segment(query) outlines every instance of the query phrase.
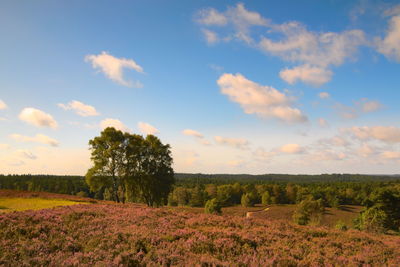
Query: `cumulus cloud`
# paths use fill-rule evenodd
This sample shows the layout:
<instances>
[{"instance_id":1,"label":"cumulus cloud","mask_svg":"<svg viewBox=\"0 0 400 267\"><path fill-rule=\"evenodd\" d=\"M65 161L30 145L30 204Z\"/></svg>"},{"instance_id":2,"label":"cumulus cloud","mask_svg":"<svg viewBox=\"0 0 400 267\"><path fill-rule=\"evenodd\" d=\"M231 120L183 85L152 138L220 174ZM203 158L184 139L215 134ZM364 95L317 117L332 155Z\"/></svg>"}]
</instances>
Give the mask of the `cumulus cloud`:
<instances>
[{"instance_id":1,"label":"cumulus cloud","mask_svg":"<svg viewBox=\"0 0 400 267\"><path fill-rule=\"evenodd\" d=\"M357 139L364 140L372 139L379 140L384 142L393 144L394 143L400 143L400 128L391 126L375 126L371 127L367 126L362 126L364 127L353 127L346 130L351 132Z\"/></svg>"},{"instance_id":2,"label":"cumulus cloud","mask_svg":"<svg viewBox=\"0 0 400 267\"><path fill-rule=\"evenodd\" d=\"M206 40L208 44L213 44L218 42L219 40L218 34L215 32L207 29L203 29L202 31Z\"/></svg>"},{"instance_id":3,"label":"cumulus cloud","mask_svg":"<svg viewBox=\"0 0 400 267\"><path fill-rule=\"evenodd\" d=\"M279 73L281 78L289 84L293 84L299 81L303 82L303 83L318 87L326 83L331 80L332 75L332 71L317 66L313 66L306 64L295 67L291 69L287 68L283 70Z\"/></svg>"},{"instance_id":4,"label":"cumulus cloud","mask_svg":"<svg viewBox=\"0 0 400 267\"><path fill-rule=\"evenodd\" d=\"M93 106L87 105L79 101L74 100L66 104L59 103L59 104L57 105L65 110L73 110L77 114L84 117L91 116L95 116L100 115Z\"/></svg>"},{"instance_id":5,"label":"cumulus cloud","mask_svg":"<svg viewBox=\"0 0 400 267\"><path fill-rule=\"evenodd\" d=\"M121 58L117 58L103 51L101 54L95 55L87 55L84 60L91 63L93 68L101 71L110 79L124 86L131 87L142 87L142 84L139 82L134 82L125 80L123 76L123 69L132 69L140 73L144 72L142 67L135 62L135 61L131 59Z\"/></svg>"},{"instance_id":6,"label":"cumulus cloud","mask_svg":"<svg viewBox=\"0 0 400 267\"><path fill-rule=\"evenodd\" d=\"M334 107L338 113L342 118L348 119L352 119L357 117L364 113L368 113L377 111L381 109L383 105L378 101L372 100L370 100L366 98L363 98L355 102L353 106L350 106L339 103L337 103Z\"/></svg>"},{"instance_id":7,"label":"cumulus cloud","mask_svg":"<svg viewBox=\"0 0 400 267\"><path fill-rule=\"evenodd\" d=\"M321 92L317 95L322 99L326 99L330 97L330 94L327 92Z\"/></svg>"},{"instance_id":8,"label":"cumulus cloud","mask_svg":"<svg viewBox=\"0 0 400 267\"><path fill-rule=\"evenodd\" d=\"M390 10L386 11L386 15L393 16L389 20L389 25L385 35L383 39L378 37L377 41L377 50L388 58L393 60L400 61L400 12L398 12L400 5Z\"/></svg>"},{"instance_id":9,"label":"cumulus cloud","mask_svg":"<svg viewBox=\"0 0 400 267\"><path fill-rule=\"evenodd\" d=\"M58 126L57 122L55 121L51 115L42 111L38 109L32 108L28 107L30 108L24 108L19 115L19 119L26 122L27 123L38 127L42 127L57 128Z\"/></svg>"},{"instance_id":10,"label":"cumulus cloud","mask_svg":"<svg viewBox=\"0 0 400 267\"><path fill-rule=\"evenodd\" d=\"M138 125L139 130L144 134L153 135L159 133L159 130L153 126L147 123L141 122L139 122Z\"/></svg>"},{"instance_id":11,"label":"cumulus cloud","mask_svg":"<svg viewBox=\"0 0 400 267\"><path fill-rule=\"evenodd\" d=\"M32 142L46 144L53 146L58 146L59 144L59 142L58 141L47 136L42 134L38 134L33 137L26 136L18 134L11 134L10 137L11 138L18 142Z\"/></svg>"},{"instance_id":12,"label":"cumulus cloud","mask_svg":"<svg viewBox=\"0 0 400 267\"><path fill-rule=\"evenodd\" d=\"M275 118L287 122L303 122L307 121L307 117L298 109L293 107L292 101L288 96L274 88L269 86L263 86L247 79L243 75L239 74L234 75L225 73L226 74L221 75L217 82L222 93L228 96L230 100L239 104L246 114L255 114L264 118Z\"/></svg>"},{"instance_id":13,"label":"cumulus cloud","mask_svg":"<svg viewBox=\"0 0 400 267\"><path fill-rule=\"evenodd\" d=\"M199 11L196 19L198 23L205 25L213 25L222 26L227 24L228 20L226 16L213 8L208 8Z\"/></svg>"},{"instance_id":14,"label":"cumulus cloud","mask_svg":"<svg viewBox=\"0 0 400 267\"><path fill-rule=\"evenodd\" d=\"M249 143L246 139L240 138L228 138L219 136L215 136L214 138L217 143L220 144L229 146L234 147L240 149L247 149L249 144Z\"/></svg>"},{"instance_id":15,"label":"cumulus cloud","mask_svg":"<svg viewBox=\"0 0 400 267\"><path fill-rule=\"evenodd\" d=\"M374 154L375 154L375 149L366 143L363 143L357 150L357 154L360 156L365 158L370 156Z\"/></svg>"},{"instance_id":16,"label":"cumulus cloud","mask_svg":"<svg viewBox=\"0 0 400 267\"><path fill-rule=\"evenodd\" d=\"M295 65L294 67L285 69L280 72L281 78L291 84L299 81L316 86L320 86L330 81L333 74L330 70L331 66L338 66L343 64L346 60L354 58L359 46L367 44L364 32L357 29L340 32L314 32L309 30L302 23L294 21L275 24L269 19L264 17L257 12L246 10L244 4L240 3L235 6L228 7L226 11L220 12L214 9L204 9L199 12L197 22L204 27L217 26L221 28L231 26L233 33L228 31L221 39L228 40L239 39L253 47ZM264 34L257 33L257 37L252 36L251 29L255 26L264 28Z\"/></svg>"},{"instance_id":17,"label":"cumulus cloud","mask_svg":"<svg viewBox=\"0 0 400 267\"><path fill-rule=\"evenodd\" d=\"M291 154L300 154L305 152L305 148L302 147L298 144L286 144L279 148L279 151L284 153Z\"/></svg>"},{"instance_id":18,"label":"cumulus cloud","mask_svg":"<svg viewBox=\"0 0 400 267\"><path fill-rule=\"evenodd\" d=\"M108 127L113 127L118 130L125 132L131 132L131 130L119 120L117 119L109 118L105 118L107 119L102 120L100 124L100 126L103 130L104 129Z\"/></svg>"},{"instance_id":19,"label":"cumulus cloud","mask_svg":"<svg viewBox=\"0 0 400 267\"><path fill-rule=\"evenodd\" d=\"M0 99L0 110L7 109L7 107L8 107L6 103Z\"/></svg>"},{"instance_id":20,"label":"cumulus cloud","mask_svg":"<svg viewBox=\"0 0 400 267\"><path fill-rule=\"evenodd\" d=\"M266 26L269 24L269 20L262 17L259 13L250 11L246 9L242 3L238 3L235 7L230 7L224 12L220 12L212 8L202 9L197 14L197 22L205 26L219 26L232 25L235 30L234 33L224 38L226 40L237 39L247 42L245 43L250 43L254 42L249 33L251 26Z\"/></svg>"},{"instance_id":21,"label":"cumulus cloud","mask_svg":"<svg viewBox=\"0 0 400 267\"><path fill-rule=\"evenodd\" d=\"M312 160L317 161L338 161L343 160L347 158L347 155L343 152L339 152L328 150L322 150L316 152L311 156Z\"/></svg>"},{"instance_id":22,"label":"cumulus cloud","mask_svg":"<svg viewBox=\"0 0 400 267\"><path fill-rule=\"evenodd\" d=\"M199 138L203 138L204 136L204 135L197 131L190 129L186 129L182 131L183 134L189 136L193 136Z\"/></svg>"}]
</instances>

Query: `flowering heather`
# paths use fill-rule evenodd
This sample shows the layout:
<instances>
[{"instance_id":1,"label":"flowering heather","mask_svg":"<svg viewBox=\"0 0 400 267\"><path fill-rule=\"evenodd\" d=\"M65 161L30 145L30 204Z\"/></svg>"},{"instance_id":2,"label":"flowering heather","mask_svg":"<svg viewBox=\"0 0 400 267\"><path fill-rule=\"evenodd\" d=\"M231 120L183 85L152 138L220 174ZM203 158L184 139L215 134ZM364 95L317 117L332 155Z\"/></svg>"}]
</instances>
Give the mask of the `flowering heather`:
<instances>
[{"instance_id":1,"label":"flowering heather","mask_svg":"<svg viewBox=\"0 0 400 267\"><path fill-rule=\"evenodd\" d=\"M240 216L199 214L165 208L150 208L133 204L92 204L33 211L16 212L0 215L0 266L118 266L157 265L168 266L172 265L233 266L355 266L400 266L400 236L374 235L351 230L346 232L324 228L298 226L282 221L270 221L263 219L247 219Z\"/></svg>"}]
</instances>

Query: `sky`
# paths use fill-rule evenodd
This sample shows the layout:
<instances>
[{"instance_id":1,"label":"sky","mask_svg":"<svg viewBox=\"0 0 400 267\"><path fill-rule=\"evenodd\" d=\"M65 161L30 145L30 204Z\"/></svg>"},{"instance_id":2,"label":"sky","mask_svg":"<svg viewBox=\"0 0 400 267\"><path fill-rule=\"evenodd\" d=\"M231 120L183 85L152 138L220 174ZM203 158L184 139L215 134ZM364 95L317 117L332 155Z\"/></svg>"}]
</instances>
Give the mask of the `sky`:
<instances>
[{"instance_id":1,"label":"sky","mask_svg":"<svg viewBox=\"0 0 400 267\"><path fill-rule=\"evenodd\" d=\"M298 0L244 1L159 1L152 0L122 1L54 1L50 0L24 1L3 0L0 4L0 174L35 174L84 175L91 165L88 141L110 126L130 133L153 134L171 146L175 172L208 173L248 173L253 174L276 173L305 174L334 173L400 174L400 5L398 1Z\"/></svg>"}]
</instances>

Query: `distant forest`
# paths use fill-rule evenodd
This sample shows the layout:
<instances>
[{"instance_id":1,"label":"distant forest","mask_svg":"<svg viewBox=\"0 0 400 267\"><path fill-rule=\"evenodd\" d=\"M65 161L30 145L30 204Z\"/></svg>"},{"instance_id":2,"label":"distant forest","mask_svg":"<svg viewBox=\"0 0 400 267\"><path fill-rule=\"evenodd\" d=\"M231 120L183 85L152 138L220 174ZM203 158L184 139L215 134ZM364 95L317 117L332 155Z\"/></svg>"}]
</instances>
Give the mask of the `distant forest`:
<instances>
[{"instance_id":1,"label":"distant forest","mask_svg":"<svg viewBox=\"0 0 400 267\"><path fill-rule=\"evenodd\" d=\"M238 183L242 185L251 184L257 185L266 184L279 184L283 185L289 183L297 184L320 183L336 183L340 182L363 183L369 182L375 183L396 182L400 183L400 175L372 175L350 174L331 174L309 175L270 174L255 175L243 174L205 174L175 173L175 187L182 187L193 188L197 186L210 184L219 185ZM96 193L91 192L86 182L84 176L52 175L34 175L26 174L24 175L0 175L0 189L7 189L31 191L39 191L55 193L75 195L80 194L83 196L99 199L103 199L104 190Z\"/></svg>"}]
</instances>

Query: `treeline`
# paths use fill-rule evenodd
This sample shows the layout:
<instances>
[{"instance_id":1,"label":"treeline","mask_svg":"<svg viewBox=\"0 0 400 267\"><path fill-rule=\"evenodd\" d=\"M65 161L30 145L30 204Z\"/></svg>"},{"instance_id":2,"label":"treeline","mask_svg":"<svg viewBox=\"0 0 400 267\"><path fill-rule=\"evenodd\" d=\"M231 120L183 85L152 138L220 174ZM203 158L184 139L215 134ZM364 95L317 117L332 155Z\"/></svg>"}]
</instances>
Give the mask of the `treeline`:
<instances>
[{"instance_id":1,"label":"treeline","mask_svg":"<svg viewBox=\"0 0 400 267\"><path fill-rule=\"evenodd\" d=\"M297 184L293 183L283 183L245 184L237 182L233 184L199 184L195 185L191 184L187 186L177 185L170 194L168 200L168 204L174 206L184 206L203 207L208 199L217 199L222 206L231 206L235 205L252 206L256 204L297 204L306 199L311 198L316 200L320 199L325 207L337 207L341 205L361 205L365 206L369 205L370 196L374 191L384 188L392 189L400 193L400 180L395 181L383 182L339 182L301 183Z\"/></svg>"},{"instance_id":2,"label":"treeline","mask_svg":"<svg viewBox=\"0 0 400 267\"><path fill-rule=\"evenodd\" d=\"M303 183L337 182L359 182L396 181L400 180L400 175L375 175L353 174L330 174L308 175L301 174L297 175L283 174L263 174L259 175L241 174L207 174L175 173L175 180L177 185L182 185L187 186L199 184L232 184L236 182L248 184L250 183L255 184L261 184L270 182Z\"/></svg>"},{"instance_id":3,"label":"treeline","mask_svg":"<svg viewBox=\"0 0 400 267\"><path fill-rule=\"evenodd\" d=\"M46 192L64 194L74 195L78 195L90 197L96 197L90 190L83 176L70 176L48 175L36 175L26 174L24 175L0 175L0 189L7 189L27 191Z\"/></svg>"}]
</instances>

